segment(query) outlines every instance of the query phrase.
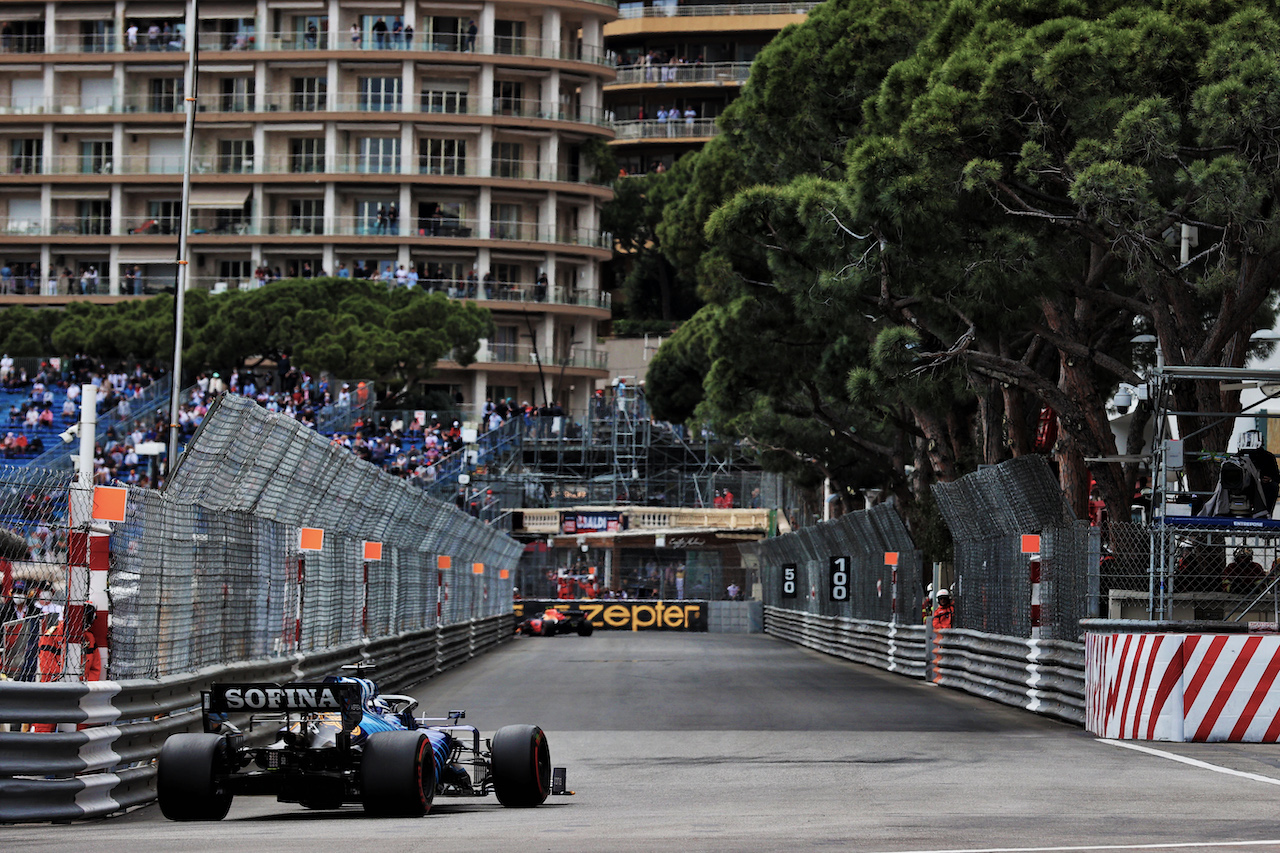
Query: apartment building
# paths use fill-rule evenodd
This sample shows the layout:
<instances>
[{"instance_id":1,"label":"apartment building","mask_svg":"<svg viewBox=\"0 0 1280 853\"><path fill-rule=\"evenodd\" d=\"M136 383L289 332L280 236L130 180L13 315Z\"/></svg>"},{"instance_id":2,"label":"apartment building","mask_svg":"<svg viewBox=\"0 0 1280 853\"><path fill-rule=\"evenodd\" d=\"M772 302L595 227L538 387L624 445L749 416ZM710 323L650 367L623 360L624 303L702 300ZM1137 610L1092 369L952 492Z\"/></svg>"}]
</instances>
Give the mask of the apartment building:
<instances>
[{"instance_id":1,"label":"apartment building","mask_svg":"<svg viewBox=\"0 0 1280 853\"><path fill-rule=\"evenodd\" d=\"M443 362L438 383L472 404L497 396L541 401L539 374L565 406L583 407L594 381L608 374L595 337L611 306L600 286L600 264L609 257L611 239L600 231L600 208L613 195L590 159L591 148L614 137L601 95L617 64L604 48L603 27L618 16L613 0L480 0L476 2L421 2L410 0L201 0L196 24L185 2L62 0L0 3L0 165L8 179L0 188L0 258L12 273L0 302L65 303L80 297L82 270L96 293L125 298L173 286L180 227L188 46L199 46L189 250L190 286L217 291L257 286L265 269L283 275L416 273L420 285L480 302L494 311L497 333L470 368ZM49 294L50 272L63 281Z\"/></svg>"},{"instance_id":2,"label":"apartment building","mask_svg":"<svg viewBox=\"0 0 1280 853\"><path fill-rule=\"evenodd\" d=\"M705 143L717 133L715 120L738 94L756 55L785 25L801 22L817 2L699 2L695 0L638 0L620 3L618 19L604 26L604 45L617 56L618 76L604 86L604 105L615 117L616 138L612 141L620 170L632 175L669 167L677 158Z\"/></svg>"}]
</instances>

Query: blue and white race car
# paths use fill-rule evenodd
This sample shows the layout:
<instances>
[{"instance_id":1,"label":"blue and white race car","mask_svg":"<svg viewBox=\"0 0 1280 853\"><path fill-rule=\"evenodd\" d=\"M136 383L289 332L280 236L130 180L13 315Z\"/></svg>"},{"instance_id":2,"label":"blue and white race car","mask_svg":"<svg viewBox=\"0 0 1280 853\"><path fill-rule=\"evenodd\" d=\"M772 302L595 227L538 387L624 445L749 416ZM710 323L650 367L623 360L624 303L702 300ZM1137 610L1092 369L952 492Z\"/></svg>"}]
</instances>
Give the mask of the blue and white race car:
<instances>
[{"instance_id":1,"label":"blue and white race car","mask_svg":"<svg viewBox=\"0 0 1280 853\"><path fill-rule=\"evenodd\" d=\"M460 723L466 712L450 711L444 719L413 715L418 700L402 695L380 694L372 680L342 676L311 683L214 684L202 697L204 732L169 736L158 755L157 795L162 813L171 820L219 820L225 817L235 795L273 795L279 800L317 809L336 809L347 803L361 803L366 812L379 815L420 816L428 812L436 796L480 797L493 793L505 807L536 807L552 792L552 770L547 740L540 727L529 725L506 725L482 743L478 729ZM263 725L271 725L275 739L260 747L249 744ZM563 769L555 769L557 789L563 789ZM233 716L240 720L244 730L230 722Z\"/></svg>"}]
</instances>

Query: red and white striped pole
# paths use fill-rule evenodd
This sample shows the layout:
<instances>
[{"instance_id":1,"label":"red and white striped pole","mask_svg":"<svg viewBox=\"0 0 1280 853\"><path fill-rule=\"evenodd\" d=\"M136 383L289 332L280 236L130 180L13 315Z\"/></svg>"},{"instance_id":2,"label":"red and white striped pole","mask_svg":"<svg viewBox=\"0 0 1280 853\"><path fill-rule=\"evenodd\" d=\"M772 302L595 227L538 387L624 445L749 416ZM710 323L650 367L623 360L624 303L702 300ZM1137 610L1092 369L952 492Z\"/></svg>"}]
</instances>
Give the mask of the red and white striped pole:
<instances>
[{"instance_id":1,"label":"red and white striped pole","mask_svg":"<svg viewBox=\"0 0 1280 853\"><path fill-rule=\"evenodd\" d=\"M1036 534L1024 534L1021 538L1021 552L1028 557L1028 566L1030 585L1030 635L1032 639L1040 639L1042 629L1042 617L1040 536Z\"/></svg>"},{"instance_id":2,"label":"red and white striped pole","mask_svg":"<svg viewBox=\"0 0 1280 853\"><path fill-rule=\"evenodd\" d=\"M898 586L898 576L899 552L885 552L884 557L885 565L891 568L891 612L895 618L892 621L896 622Z\"/></svg>"},{"instance_id":3,"label":"red and white striped pole","mask_svg":"<svg viewBox=\"0 0 1280 853\"><path fill-rule=\"evenodd\" d=\"M438 580L437 601L437 626L443 623L443 604L448 598L448 588L445 582L445 570L451 569L451 557L448 555L437 555L437 576Z\"/></svg>"},{"instance_id":4,"label":"red and white striped pole","mask_svg":"<svg viewBox=\"0 0 1280 853\"><path fill-rule=\"evenodd\" d=\"M295 612L294 643L295 650L300 649L301 645L305 592L305 558L300 555L297 559L297 588Z\"/></svg>"}]
</instances>

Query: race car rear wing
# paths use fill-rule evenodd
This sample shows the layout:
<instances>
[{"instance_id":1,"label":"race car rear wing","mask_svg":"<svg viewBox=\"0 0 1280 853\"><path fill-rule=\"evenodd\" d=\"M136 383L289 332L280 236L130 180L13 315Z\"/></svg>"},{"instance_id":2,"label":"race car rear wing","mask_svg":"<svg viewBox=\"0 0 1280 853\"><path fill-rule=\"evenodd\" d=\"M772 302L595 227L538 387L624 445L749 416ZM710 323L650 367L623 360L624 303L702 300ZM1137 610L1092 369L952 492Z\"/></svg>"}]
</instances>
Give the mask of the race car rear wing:
<instances>
[{"instance_id":1,"label":"race car rear wing","mask_svg":"<svg viewBox=\"0 0 1280 853\"><path fill-rule=\"evenodd\" d=\"M348 733L359 724L363 716L361 690L359 684L338 682L308 683L299 682L283 685L268 683L216 684L202 694L205 731L212 731L231 714L270 715L288 715L294 713L337 713L341 715L343 733Z\"/></svg>"}]
</instances>

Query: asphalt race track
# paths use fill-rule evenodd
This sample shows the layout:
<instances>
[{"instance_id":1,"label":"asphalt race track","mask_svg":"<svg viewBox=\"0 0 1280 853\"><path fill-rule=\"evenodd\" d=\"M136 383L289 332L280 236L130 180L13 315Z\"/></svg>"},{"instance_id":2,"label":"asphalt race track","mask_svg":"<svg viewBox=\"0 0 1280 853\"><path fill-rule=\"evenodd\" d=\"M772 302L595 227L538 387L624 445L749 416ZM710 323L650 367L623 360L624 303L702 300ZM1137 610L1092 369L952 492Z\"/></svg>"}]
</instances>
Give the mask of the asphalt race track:
<instances>
[{"instance_id":1,"label":"asphalt race track","mask_svg":"<svg viewBox=\"0 0 1280 853\"><path fill-rule=\"evenodd\" d=\"M493 800L440 800L425 819L369 819L354 805L337 812L314 812L262 798L239 798L221 824L178 824L165 821L154 806L114 819L69 825L0 827L3 849L151 853L185 850L275 851L282 850L443 851L701 851L1280 850L1280 746L1150 744L1151 753L1097 741L1081 729L799 648L766 636L598 632L593 637L521 638L415 690L428 714L461 707L485 735L505 723L536 722L548 732L554 764L567 766L573 796L555 797L536 810L505 810Z\"/></svg>"}]
</instances>

